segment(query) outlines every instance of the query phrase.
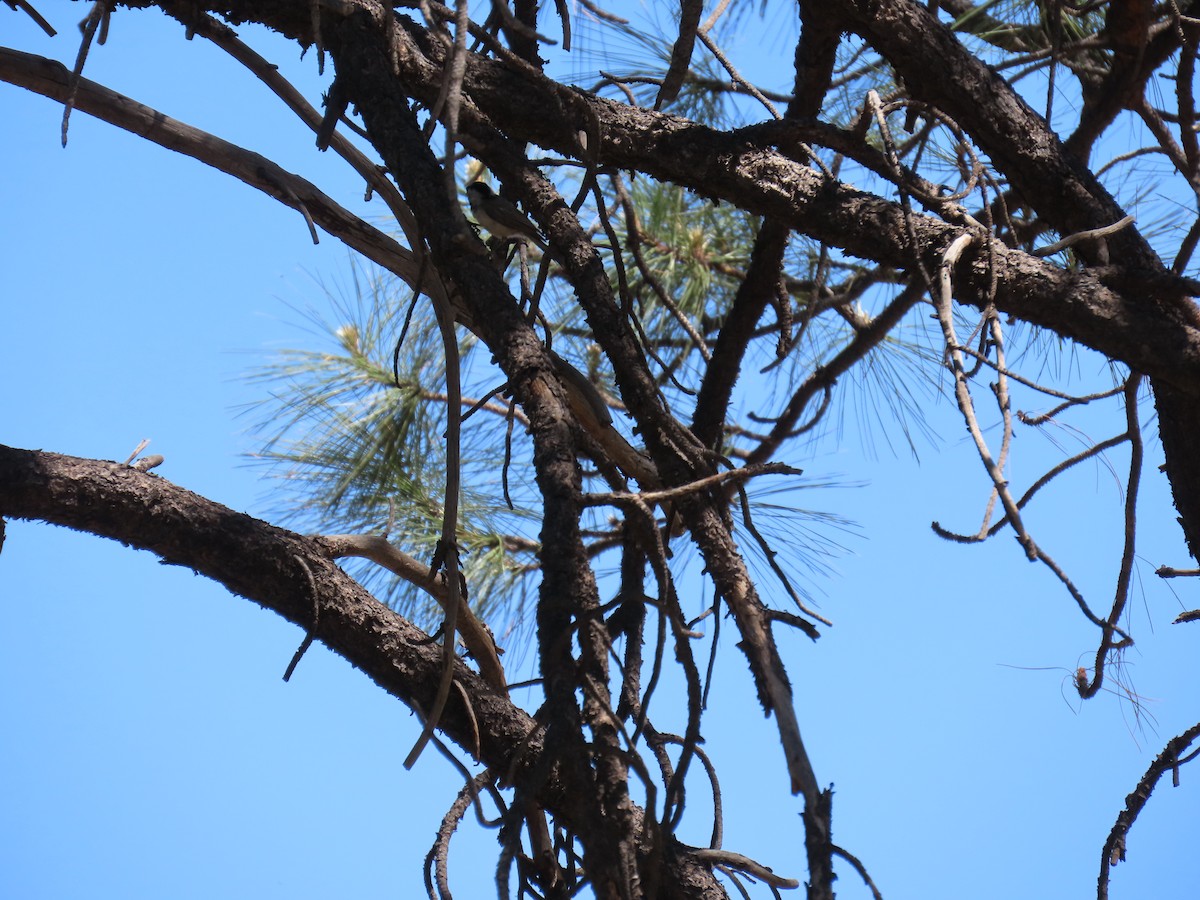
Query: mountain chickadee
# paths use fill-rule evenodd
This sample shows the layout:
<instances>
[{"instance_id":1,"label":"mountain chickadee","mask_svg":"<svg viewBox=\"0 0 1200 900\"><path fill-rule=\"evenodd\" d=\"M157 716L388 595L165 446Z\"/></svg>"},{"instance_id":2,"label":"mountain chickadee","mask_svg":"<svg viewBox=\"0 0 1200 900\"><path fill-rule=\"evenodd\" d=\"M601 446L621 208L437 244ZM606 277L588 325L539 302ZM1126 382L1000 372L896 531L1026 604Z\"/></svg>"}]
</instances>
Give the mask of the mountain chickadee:
<instances>
[{"instance_id":1,"label":"mountain chickadee","mask_svg":"<svg viewBox=\"0 0 1200 900\"><path fill-rule=\"evenodd\" d=\"M537 227L510 201L498 195L486 184L476 180L466 187L466 192L472 213L479 224L495 237L505 240L521 239L532 243L544 252L548 249L546 243Z\"/></svg>"}]
</instances>

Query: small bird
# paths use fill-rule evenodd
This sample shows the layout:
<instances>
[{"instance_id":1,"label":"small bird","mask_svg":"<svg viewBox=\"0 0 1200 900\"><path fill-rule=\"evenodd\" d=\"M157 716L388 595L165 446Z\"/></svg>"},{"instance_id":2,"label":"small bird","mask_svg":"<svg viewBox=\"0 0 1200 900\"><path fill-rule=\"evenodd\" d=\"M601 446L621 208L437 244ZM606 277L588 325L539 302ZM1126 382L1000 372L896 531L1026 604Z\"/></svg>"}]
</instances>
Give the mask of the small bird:
<instances>
[{"instance_id":1,"label":"small bird","mask_svg":"<svg viewBox=\"0 0 1200 900\"><path fill-rule=\"evenodd\" d=\"M494 236L503 240L525 240L538 246L544 253L547 249L547 245L538 228L510 201L498 195L486 184L476 180L467 186L466 192L472 213L479 224Z\"/></svg>"}]
</instances>

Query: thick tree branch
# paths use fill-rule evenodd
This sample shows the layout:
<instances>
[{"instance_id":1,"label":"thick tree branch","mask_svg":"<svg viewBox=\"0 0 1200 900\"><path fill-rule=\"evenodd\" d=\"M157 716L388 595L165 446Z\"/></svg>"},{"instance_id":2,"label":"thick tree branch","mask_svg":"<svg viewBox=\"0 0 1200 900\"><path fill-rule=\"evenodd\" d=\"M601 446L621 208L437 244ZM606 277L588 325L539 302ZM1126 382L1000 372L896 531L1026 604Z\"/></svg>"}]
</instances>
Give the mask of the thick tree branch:
<instances>
[{"instance_id":1,"label":"thick tree branch","mask_svg":"<svg viewBox=\"0 0 1200 900\"><path fill-rule=\"evenodd\" d=\"M173 118L82 77L75 87L75 108L175 152L189 156L230 175L290 207L303 206L320 227L367 258L413 285L417 282L420 265L411 252L388 235L355 216L303 178L285 170L271 160ZM0 79L63 103L71 92L70 72L59 62L16 50L0 48Z\"/></svg>"},{"instance_id":2,"label":"thick tree branch","mask_svg":"<svg viewBox=\"0 0 1200 900\"><path fill-rule=\"evenodd\" d=\"M851 254L901 269L914 261L901 206L830 180L788 155L806 140L819 145L828 127L791 122L724 132L670 115L626 106L515 72L511 68L476 57L468 61L464 90L479 115L505 123L506 133L570 156L579 153L576 135L594 119L600 122L601 143L597 154L601 163L640 171L757 214L775 217L782 223ZM993 271L984 263L990 255L995 260L994 305L999 309L1080 342L1145 373L1171 381L1182 390L1200 395L1200 332L1192 303L1185 298L1190 283L1167 276L1147 283L1124 269L1105 270L1103 282L1095 274L1071 272L992 241L991 247L972 247L955 279L969 301L983 303L993 290ZM422 41L422 30L410 23L403 36L402 77L423 100L422 78L436 69L437 48ZM929 270L935 270L942 253L963 229L931 216L913 216L918 255ZM1125 215L1109 201L1088 200L1088 207L1103 220L1083 223L1084 229L1109 225ZM1161 304L1144 303L1147 287L1164 300ZM1089 196L1078 175L1072 176L1078 194ZM558 111L553 117L541 114L547 107ZM1136 263L1144 253L1123 260Z\"/></svg>"},{"instance_id":3,"label":"thick tree branch","mask_svg":"<svg viewBox=\"0 0 1200 900\"><path fill-rule=\"evenodd\" d=\"M828 180L787 155L799 141L820 145L828 127L786 122L780 129L722 132L670 115L627 106L564 87L527 68L523 70L470 55L464 84L464 116L484 114L492 121L504 121L507 134L571 156L579 154L578 134L598 122L602 142L594 150L600 163L638 170L758 214L776 216L782 223L855 255L900 268L913 263L900 206ZM1144 281L1144 249L1117 258L1125 265L1143 266L1143 271L1106 270L1103 281L1086 273L1073 273L996 244L991 248L973 248L956 279L969 298L989 295L992 272L976 262L991 253L996 257L995 307L1080 342L1152 377L1169 381L1185 393L1200 394L1200 339L1194 307L1185 297L1189 283L1170 276ZM1044 143L1035 142L1019 172L1030 174L1028 194L1084 203L1089 214L1067 215L1059 228L1065 234L1111 224L1125 215L1101 187L1094 195L1092 179L1064 157L1050 159L1050 169L1067 179L1070 190L1039 167ZM436 102L442 62L439 42L426 40L424 29L402 17L396 19L398 77L413 97L429 104ZM296 4L239 3L205 5L238 19L260 20L303 42L310 39L310 16L296 13ZM932 270L960 229L930 216L915 216L913 225L922 261ZM1012 105L1011 90L988 72L987 89L957 102L983 117L984 102L998 92L1001 111ZM1019 114L991 132L1011 148L1007 136L1040 123L1035 113ZM915 57L925 63L943 49L958 58L965 53L949 36L952 44L932 43ZM1162 305L1143 302L1147 292L1163 298ZM942 77L935 84L939 97L951 79ZM1141 241L1131 228L1115 237ZM378 89L393 76L380 72ZM1043 124L1032 134L1046 134Z\"/></svg>"},{"instance_id":4,"label":"thick tree branch","mask_svg":"<svg viewBox=\"0 0 1200 900\"><path fill-rule=\"evenodd\" d=\"M408 706L430 707L441 675L441 652L425 633L379 602L330 560L331 550L321 538L306 537L271 525L197 495L162 478L122 464L0 446L0 518L37 520L112 539L157 554L164 562L189 568L307 630L312 626L313 586L321 610L314 636ZM452 699L438 727L462 747L472 747L477 737L481 760L495 771L520 774L539 767L545 744L535 720L460 662L455 676L471 706L471 713ZM659 859L665 870L657 875L667 897L725 897L709 868L672 840ZM537 800L578 834L589 819L586 784L574 781L568 768L554 767L539 780ZM630 807L634 823L641 822L642 810ZM686 894L684 884L697 888Z\"/></svg>"},{"instance_id":5,"label":"thick tree branch","mask_svg":"<svg viewBox=\"0 0 1200 900\"><path fill-rule=\"evenodd\" d=\"M845 24L861 35L894 66L911 94L949 114L975 139L1028 205L1063 236L1104 227L1123 219L1126 214L1090 170L1058 138L1042 117L1032 110L1008 83L960 44L952 32L914 0L884 0L865 6L852 0L839 0L837 6ZM1195 368L1189 364L1177 369L1179 344L1170 327L1154 335L1137 362L1106 342L1102 347L1082 334L1031 318L1123 362L1152 378L1167 463L1167 472L1187 543L1194 557L1200 553L1200 471L1195 464L1200 418ZM1191 343L1200 327L1200 315L1190 295L1195 289L1163 287L1170 273L1137 228L1125 228L1094 245L1083 244L1076 250L1084 261L1097 266L1118 260L1125 271L1119 276L1120 304L1127 308L1122 318L1133 324L1164 316ZM1113 36L1119 56L1112 69L1122 94L1143 76L1143 62L1130 46L1144 41L1146 28L1140 13L1149 13L1144 3L1114 6L1124 33ZM1005 298L997 296L996 307L1026 317ZM1172 361L1166 368L1147 364L1146 356ZM1172 34L1151 55L1164 53L1176 39ZM1087 139L1080 139L1079 150L1086 149Z\"/></svg>"},{"instance_id":6,"label":"thick tree branch","mask_svg":"<svg viewBox=\"0 0 1200 900\"><path fill-rule=\"evenodd\" d=\"M0 516L45 521L119 541L158 554L165 562L191 568L307 630L311 625L313 603L307 574L294 560L303 559L316 585L321 611L316 638L361 669L382 688L406 703L429 707L439 675L440 653L425 633L382 604L332 562L333 550L319 538L305 537L229 509L151 474L120 464L0 446ZM512 749L534 727L533 720L461 663L456 674L466 689L481 727L483 757L500 766L513 762ZM470 746L470 726L462 708L453 704L444 721L446 733L463 746Z\"/></svg>"},{"instance_id":7,"label":"thick tree branch","mask_svg":"<svg viewBox=\"0 0 1200 900\"><path fill-rule=\"evenodd\" d=\"M580 479L570 423L574 420L548 355L493 266L491 258L478 239L467 230L460 211L446 204L443 175L392 72L392 49L370 16L359 14L325 29L327 47L333 56L348 97L360 111L369 135L423 226L433 263L457 288L528 417L534 443L534 465L544 507L540 557L543 575L538 608L539 647L549 714L548 747L556 764L570 771L575 782L603 786L586 790L580 800L587 809L586 827L580 829L590 873L599 895L625 895L636 880L635 851L639 824L628 815L614 815L615 809L629 810L630 802L604 803L607 794L625 792L621 746L608 723L588 714L594 742L590 750L582 732L582 716L595 699L607 707L607 697L590 697L606 685L607 636L597 613L600 598L580 532ZM572 638L577 630L583 653L583 667L574 659ZM574 696L581 688L587 702L581 711ZM531 782L523 787L532 793L538 786ZM461 128L469 128L464 108Z\"/></svg>"}]
</instances>

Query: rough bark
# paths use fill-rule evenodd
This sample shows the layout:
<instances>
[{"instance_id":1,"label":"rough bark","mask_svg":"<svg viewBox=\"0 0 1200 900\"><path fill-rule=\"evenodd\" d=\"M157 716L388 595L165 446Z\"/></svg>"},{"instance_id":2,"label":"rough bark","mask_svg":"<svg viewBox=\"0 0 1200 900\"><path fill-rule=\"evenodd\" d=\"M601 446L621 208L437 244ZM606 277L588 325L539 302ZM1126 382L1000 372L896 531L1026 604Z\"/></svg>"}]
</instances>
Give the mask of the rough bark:
<instances>
[{"instance_id":1,"label":"rough bark","mask_svg":"<svg viewBox=\"0 0 1200 900\"><path fill-rule=\"evenodd\" d=\"M312 636L351 663L383 689L410 707L428 709L437 690L442 660L440 648L424 632L378 601L329 559L331 548L320 538L297 534L220 505L155 475L118 463L0 446L0 518L35 520L83 531L156 554L165 563L189 568L310 632L319 605L318 625ZM533 796L566 826L584 832L594 827L594 784L575 767L557 765L547 772L541 764L546 745L536 721L461 662L454 675L470 702L471 714L457 698L447 707L439 727L462 748L479 747L479 759L495 772L512 773L518 782L525 772L542 771ZM688 849L672 840L657 860L663 870L654 873L666 897L716 898L726 896L707 866L693 857ZM626 826L638 830L644 811L630 803Z\"/></svg>"}]
</instances>

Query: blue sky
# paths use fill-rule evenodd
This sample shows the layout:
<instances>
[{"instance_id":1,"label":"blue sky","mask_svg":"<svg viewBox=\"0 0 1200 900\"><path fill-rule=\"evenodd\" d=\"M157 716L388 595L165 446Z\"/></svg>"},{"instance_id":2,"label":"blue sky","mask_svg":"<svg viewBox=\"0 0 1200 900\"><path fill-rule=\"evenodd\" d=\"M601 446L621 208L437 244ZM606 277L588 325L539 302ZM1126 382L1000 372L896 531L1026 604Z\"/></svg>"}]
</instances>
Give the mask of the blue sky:
<instances>
[{"instance_id":1,"label":"blue sky","mask_svg":"<svg viewBox=\"0 0 1200 900\"><path fill-rule=\"evenodd\" d=\"M428 751L412 773L400 765L417 732L410 713L341 660L314 646L288 685L280 677L303 634L275 617L188 572L111 543L40 524L10 522L0 568L0 896L19 898L286 897L419 896L421 861L460 782L446 761ZM1170 626L1178 611L1199 606L1194 585L1159 583L1154 566L1187 564L1155 444L1150 444L1143 486L1138 577L1128 615L1138 643L1126 660L1140 707L1108 694L1081 706L1068 682L1071 669L1088 663L1097 636L1045 570L1026 563L1009 536L976 548L945 544L929 531L929 521L974 531L986 496L984 477L950 401L928 399L929 420L942 439L912 456L865 452L851 416L842 438L784 454L809 475L865 485L813 491L803 501L858 523L831 575L807 581L836 625L817 643L784 636L801 725L820 781L835 784L834 839L865 862L887 898L1065 898L1093 896L1100 847L1124 799L1165 741L1200 718L1195 625ZM313 345L300 308L328 309L321 283L346 276L349 253L327 236L314 248L300 216L218 173L76 113L67 150L59 147L60 106L0 84L2 235L0 261L0 442L122 461L144 437L166 459L161 476L236 509L267 516L271 484L244 456L258 447L241 407L261 396L244 376L281 348ZM167 113L267 155L365 214L359 182L231 61L157 14L120 11L107 46L93 49L86 75ZM705 746L719 768L726 813L725 846L803 878L799 802L787 795L774 724L764 720L727 629ZM1030 509L1031 525L1098 607L1109 597L1119 551L1120 489L1100 465L1078 468ZM1161 786L1129 838L1129 860L1113 873L1113 897L1185 898L1200 894L1200 864L1192 848L1200 818L1200 787L1185 766L1180 789ZM451 882L460 896L491 896L495 853L492 835L466 822L451 849ZM0 10L7 44L71 62L80 4L39 3L62 33L52 41L11 10ZM287 44L255 42L316 100L327 82ZM1020 434L1012 478L1027 484L1053 456L1050 442L1028 430ZM693 783L683 839L704 842L710 830L701 783ZM1074 363L1082 382L1104 380L1102 361L1083 353ZM851 871L843 870L838 896L868 896ZM1112 417L1087 423L1101 437L1120 427Z\"/></svg>"}]
</instances>

